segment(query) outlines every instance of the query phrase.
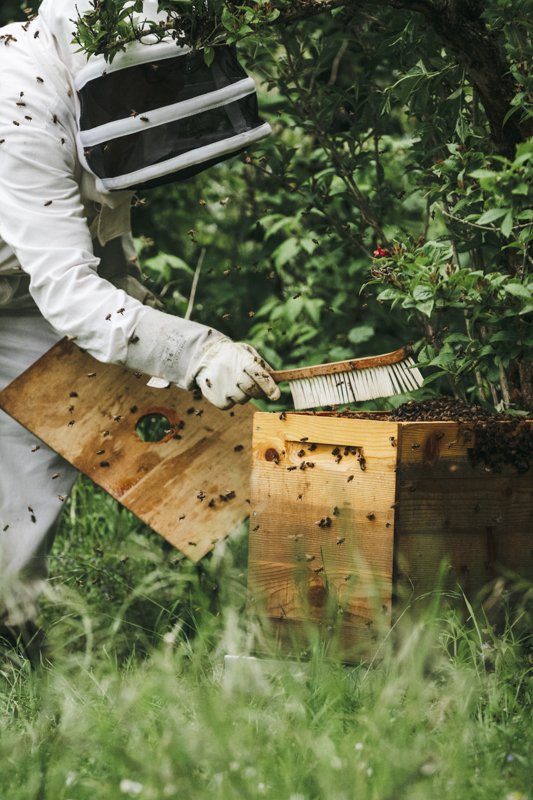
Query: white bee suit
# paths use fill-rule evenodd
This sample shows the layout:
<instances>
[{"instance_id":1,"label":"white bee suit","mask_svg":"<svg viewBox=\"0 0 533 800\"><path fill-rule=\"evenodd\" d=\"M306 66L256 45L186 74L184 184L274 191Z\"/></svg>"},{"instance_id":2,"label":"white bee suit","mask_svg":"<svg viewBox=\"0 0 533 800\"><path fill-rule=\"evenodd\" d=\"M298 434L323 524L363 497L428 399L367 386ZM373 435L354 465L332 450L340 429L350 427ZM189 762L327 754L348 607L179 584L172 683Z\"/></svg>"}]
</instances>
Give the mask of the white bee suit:
<instances>
[{"instance_id":1,"label":"white bee suit","mask_svg":"<svg viewBox=\"0 0 533 800\"><path fill-rule=\"evenodd\" d=\"M149 294L136 279L140 275L131 259L130 192L99 193L95 179L81 164L77 142L77 98L72 76L88 62L72 43L75 14L91 9L90 0L44 0L36 19L29 24L13 24L0 29L0 387L4 387L63 336L75 337L77 344L102 362L120 363L191 389L196 381L208 399L222 408L264 393L275 399L279 393L256 353L246 345L237 344L202 325L171 316L148 306ZM0 620L17 623L34 615L34 603L47 573L46 562L54 525L76 476L73 469L0 411ZM147 3L152 12L157 4Z\"/></svg>"}]
</instances>

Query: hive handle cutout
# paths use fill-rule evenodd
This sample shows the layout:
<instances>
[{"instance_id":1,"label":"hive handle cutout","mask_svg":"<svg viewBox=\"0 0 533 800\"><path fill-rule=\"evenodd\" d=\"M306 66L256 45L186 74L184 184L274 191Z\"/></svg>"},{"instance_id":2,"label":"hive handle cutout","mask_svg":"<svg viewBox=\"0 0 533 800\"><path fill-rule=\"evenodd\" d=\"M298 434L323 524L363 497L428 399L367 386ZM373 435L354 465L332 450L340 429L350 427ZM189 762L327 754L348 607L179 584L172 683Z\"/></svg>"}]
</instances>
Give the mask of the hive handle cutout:
<instances>
[{"instance_id":1,"label":"hive handle cutout","mask_svg":"<svg viewBox=\"0 0 533 800\"><path fill-rule=\"evenodd\" d=\"M139 416L135 425L135 433L141 441L148 443L163 443L173 438L177 438L177 432L180 425L180 421L174 411L170 409L159 407L152 407L144 410Z\"/></svg>"}]
</instances>

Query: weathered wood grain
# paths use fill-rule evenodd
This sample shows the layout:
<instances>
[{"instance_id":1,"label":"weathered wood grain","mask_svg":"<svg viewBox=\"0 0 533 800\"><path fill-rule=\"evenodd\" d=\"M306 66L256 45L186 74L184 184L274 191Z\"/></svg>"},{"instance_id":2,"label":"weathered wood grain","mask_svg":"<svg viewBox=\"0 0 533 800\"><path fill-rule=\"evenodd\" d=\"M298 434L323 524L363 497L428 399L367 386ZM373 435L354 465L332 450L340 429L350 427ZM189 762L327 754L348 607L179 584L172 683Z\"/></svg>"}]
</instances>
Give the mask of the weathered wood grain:
<instances>
[{"instance_id":1,"label":"weathered wood grain","mask_svg":"<svg viewBox=\"0 0 533 800\"><path fill-rule=\"evenodd\" d=\"M284 414L255 414L254 423L249 578L252 605L273 622L279 643L296 653L313 635L326 647L350 660L373 650L377 635L391 619L391 605L396 616L408 607L421 608L438 591L474 599L499 576L509 574L533 578L533 478L507 466L498 474L481 464L473 466L469 453L476 439L470 426L444 422L392 423L376 418L360 420L322 414L290 413ZM361 471L361 455L366 469Z\"/></svg>"},{"instance_id":2,"label":"weathered wood grain","mask_svg":"<svg viewBox=\"0 0 533 800\"><path fill-rule=\"evenodd\" d=\"M63 340L0 394L0 407L114 497L178 549L197 562L249 514L249 485L253 408L241 405L230 412L221 411L175 386L161 391L146 387L147 377L116 365L101 364L67 340ZM169 432L161 442L143 442L135 431L141 417L153 413L162 413L169 421Z\"/></svg>"},{"instance_id":3,"label":"weathered wood grain","mask_svg":"<svg viewBox=\"0 0 533 800\"><path fill-rule=\"evenodd\" d=\"M270 618L281 622L284 631L294 634L304 631L306 622L311 621L328 631L346 656L369 644L375 620L390 622L393 560L393 535L397 424L373 420L371 428L357 420L288 413L282 416L258 413L254 419L252 486L252 506L249 553L249 588L257 607Z\"/></svg>"}]
</instances>

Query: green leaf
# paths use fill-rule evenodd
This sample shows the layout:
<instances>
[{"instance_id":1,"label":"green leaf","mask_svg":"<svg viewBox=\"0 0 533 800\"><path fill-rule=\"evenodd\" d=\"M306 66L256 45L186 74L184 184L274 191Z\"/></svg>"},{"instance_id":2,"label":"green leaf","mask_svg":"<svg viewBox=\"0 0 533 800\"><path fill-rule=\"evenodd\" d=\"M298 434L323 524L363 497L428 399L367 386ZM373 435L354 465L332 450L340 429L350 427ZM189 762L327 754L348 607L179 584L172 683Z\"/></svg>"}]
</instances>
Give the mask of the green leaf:
<instances>
[{"instance_id":1,"label":"green leaf","mask_svg":"<svg viewBox=\"0 0 533 800\"><path fill-rule=\"evenodd\" d=\"M507 238L511 235L513 226L513 218L512 213L513 212L509 211L503 220L500 229L503 235Z\"/></svg>"},{"instance_id":2,"label":"green leaf","mask_svg":"<svg viewBox=\"0 0 533 800\"><path fill-rule=\"evenodd\" d=\"M290 237L283 242L273 253L273 258L277 268L281 268L301 252L299 240L294 237Z\"/></svg>"},{"instance_id":3,"label":"green leaf","mask_svg":"<svg viewBox=\"0 0 533 800\"><path fill-rule=\"evenodd\" d=\"M510 210L507 208L492 208L480 216L477 221L479 225L483 225L488 224L506 215Z\"/></svg>"},{"instance_id":4,"label":"green leaf","mask_svg":"<svg viewBox=\"0 0 533 800\"><path fill-rule=\"evenodd\" d=\"M349 332L348 335L348 340L353 344L357 345L365 342L369 340L374 336L375 330L373 326L369 325L363 325L352 328Z\"/></svg>"},{"instance_id":5,"label":"green leaf","mask_svg":"<svg viewBox=\"0 0 533 800\"><path fill-rule=\"evenodd\" d=\"M207 66L210 67L213 63L215 56L215 51L213 47L208 46L204 48L204 60Z\"/></svg>"},{"instance_id":6,"label":"green leaf","mask_svg":"<svg viewBox=\"0 0 533 800\"><path fill-rule=\"evenodd\" d=\"M532 289L520 283L509 283L504 288L507 293L513 296L518 298L522 298L527 300L531 300L533 296Z\"/></svg>"}]
</instances>

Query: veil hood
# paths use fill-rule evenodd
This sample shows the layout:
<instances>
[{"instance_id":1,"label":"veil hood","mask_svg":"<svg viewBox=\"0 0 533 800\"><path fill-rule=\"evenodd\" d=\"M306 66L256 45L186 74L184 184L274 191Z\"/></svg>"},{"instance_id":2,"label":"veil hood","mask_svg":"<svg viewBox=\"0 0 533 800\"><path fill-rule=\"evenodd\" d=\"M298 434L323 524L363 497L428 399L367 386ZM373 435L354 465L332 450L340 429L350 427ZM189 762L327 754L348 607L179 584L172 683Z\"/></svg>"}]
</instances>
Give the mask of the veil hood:
<instances>
[{"instance_id":1,"label":"veil hood","mask_svg":"<svg viewBox=\"0 0 533 800\"><path fill-rule=\"evenodd\" d=\"M194 51L174 39L171 34L159 41L152 34L130 43L109 62L103 55L86 56L74 39L77 18L94 8L90 0L42 0L38 17L47 45L55 48L62 65L68 72L77 107L78 153L82 166L95 176L97 189L101 193L152 187L185 179L238 153L270 133L272 128L259 117L255 83L240 65L234 48L226 45L216 46L209 64L202 49ZM133 14L136 22L166 20L166 12L158 12L158 0L144 0L143 14Z\"/></svg>"}]
</instances>

